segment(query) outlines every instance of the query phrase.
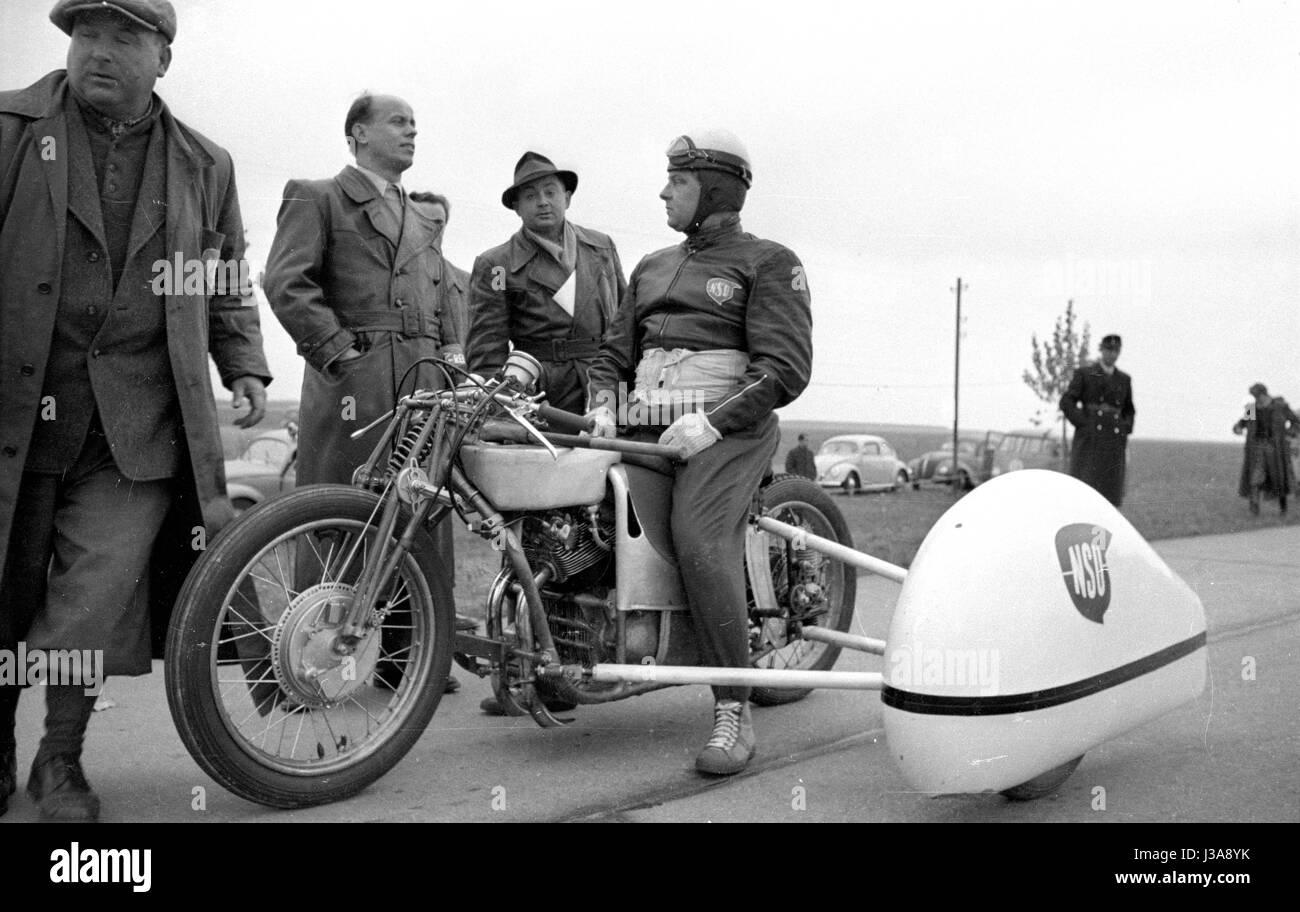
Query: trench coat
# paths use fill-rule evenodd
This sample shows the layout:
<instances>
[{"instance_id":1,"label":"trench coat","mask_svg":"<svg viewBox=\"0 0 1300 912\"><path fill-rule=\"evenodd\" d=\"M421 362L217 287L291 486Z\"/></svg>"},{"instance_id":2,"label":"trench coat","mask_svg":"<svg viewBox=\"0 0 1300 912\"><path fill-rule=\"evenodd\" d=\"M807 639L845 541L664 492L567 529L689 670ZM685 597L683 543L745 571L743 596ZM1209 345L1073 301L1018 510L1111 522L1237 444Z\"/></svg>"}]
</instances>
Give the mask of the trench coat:
<instances>
[{"instance_id":1,"label":"trench coat","mask_svg":"<svg viewBox=\"0 0 1300 912\"><path fill-rule=\"evenodd\" d=\"M401 233L395 236L381 209L387 205L369 178L350 165L332 179L288 181L263 281L271 307L307 362L300 403L297 484L349 483L356 468L365 463L386 427L382 424L356 441L349 436L393 408L400 394L446 386L434 365L416 365L420 358L450 354L458 343L454 319L447 316L449 285L435 224L408 204ZM344 362L335 359L351 346L364 356Z\"/></svg>"},{"instance_id":2,"label":"trench coat","mask_svg":"<svg viewBox=\"0 0 1300 912\"><path fill-rule=\"evenodd\" d=\"M503 366L512 344L529 352L543 364L546 397L553 406L580 413L585 411L587 374L627 287L616 248L609 236L571 223L577 237L578 253L574 313L571 317L553 298L567 278L560 266L520 230L505 243L478 256L473 266L470 283L471 328L465 353L471 370L487 377ZM568 350L570 341L582 345L574 358Z\"/></svg>"},{"instance_id":3,"label":"trench coat","mask_svg":"<svg viewBox=\"0 0 1300 912\"><path fill-rule=\"evenodd\" d=\"M1256 487L1268 497L1286 496L1295 488L1295 478L1290 455L1290 438L1300 434L1300 419L1282 397L1274 397L1268 411L1271 437L1263 439L1258 438L1259 422L1255 419L1242 418L1234 426L1234 433L1246 430L1245 448L1238 492L1240 496L1249 498L1258 494Z\"/></svg>"},{"instance_id":4,"label":"trench coat","mask_svg":"<svg viewBox=\"0 0 1300 912\"><path fill-rule=\"evenodd\" d=\"M1070 474L1093 487L1116 507L1121 505L1125 489L1127 439L1133 430L1135 414L1130 376L1116 367L1109 376L1098 362L1075 370L1067 391L1060 400L1060 407L1066 418L1076 429L1071 451Z\"/></svg>"},{"instance_id":5,"label":"trench coat","mask_svg":"<svg viewBox=\"0 0 1300 912\"><path fill-rule=\"evenodd\" d=\"M0 378L0 555L2 573L25 461L38 413L60 294L68 202L67 125L64 110L67 87L66 71L56 70L25 89L0 93ZM155 654L176 592L202 546L234 516L225 488L223 452L208 362L210 354L226 387L242 376L256 376L270 383L256 307L238 295L209 295L176 287L164 299L168 352L184 428L188 459L176 481L174 508L159 536L150 572ZM167 141L165 250L187 262L210 261L215 254L222 262L243 261L243 230L231 157L225 150L175 118L164 103L159 116ZM150 390L125 387L115 393L127 399L150 395Z\"/></svg>"}]
</instances>

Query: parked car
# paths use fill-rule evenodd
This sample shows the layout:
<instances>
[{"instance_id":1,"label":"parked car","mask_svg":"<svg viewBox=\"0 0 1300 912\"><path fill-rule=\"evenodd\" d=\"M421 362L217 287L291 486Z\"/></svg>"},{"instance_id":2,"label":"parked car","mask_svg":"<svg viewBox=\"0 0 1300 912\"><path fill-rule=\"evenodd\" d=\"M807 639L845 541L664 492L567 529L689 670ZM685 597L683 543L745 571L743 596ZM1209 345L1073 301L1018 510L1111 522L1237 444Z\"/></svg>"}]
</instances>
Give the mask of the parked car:
<instances>
[{"instance_id":1,"label":"parked car","mask_svg":"<svg viewBox=\"0 0 1300 912\"><path fill-rule=\"evenodd\" d=\"M1007 472L1025 469L1043 469L1065 471L1068 467L1065 460L1060 427L1054 426L1048 428L1036 427L1017 430L1004 434L994 451L989 477L994 477Z\"/></svg>"},{"instance_id":2,"label":"parked car","mask_svg":"<svg viewBox=\"0 0 1300 912\"><path fill-rule=\"evenodd\" d=\"M241 513L277 494L294 489L296 478L296 436L289 428L264 432L251 440L241 455L236 459L224 461L228 494L237 513Z\"/></svg>"},{"instance_id":3,"label":"parked car","mask_svg":"<svg viewBox=\"0 0 1300 912\"><path fill-rule=\"evenodd\" d=\"M817 481L824 488L842 488L849 496L861 490L894 491L908 483L910 478L907 465L898 458L889 443L881 437L870 435L841 435L826 440L814 458L817 471Z\"/></svg>"},{"instance_id":4,"label":"parked car","mask_svg":"<svg viewBox=\"0 0 1300 912\"><path fill-rule=\"evenodd\" d=\"M907 463L913 489L919 489L923 483L949 485L956 481L960 490L969 490L990 477L994 461L994 452L1002 436L994 431L982 437L967 437L958 439L958 454L955 471L952 456L952 444L949 439L939 449L927 452Z\"/></svg>"}]
</instances>

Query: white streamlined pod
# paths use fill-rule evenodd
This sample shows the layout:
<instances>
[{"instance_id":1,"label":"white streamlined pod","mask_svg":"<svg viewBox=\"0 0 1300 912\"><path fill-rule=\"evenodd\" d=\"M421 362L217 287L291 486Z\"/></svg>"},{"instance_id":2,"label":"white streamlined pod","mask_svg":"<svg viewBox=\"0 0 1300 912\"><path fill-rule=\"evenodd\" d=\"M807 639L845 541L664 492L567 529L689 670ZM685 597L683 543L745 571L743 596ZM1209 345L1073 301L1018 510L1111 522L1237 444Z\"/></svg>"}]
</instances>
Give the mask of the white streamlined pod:
<instances>
[{"instance_id":1,"label":"white streamlined pod","mask_svg":"<svg viewBox=\"0 0 1300 912\"><path fill-rule=\"evenodd\" d=\"M1087 485L1057 472L1031 470L1006 474L978 487L948 510L927 535L910 568L889 630L884 668L883 719L890 751L911 786L929 793L961 793L1008 790L1083 754L1089 749L1199 696L1206 680L1206 621L1200 600L1114 507Z\"/></svg>"}]
</instances>

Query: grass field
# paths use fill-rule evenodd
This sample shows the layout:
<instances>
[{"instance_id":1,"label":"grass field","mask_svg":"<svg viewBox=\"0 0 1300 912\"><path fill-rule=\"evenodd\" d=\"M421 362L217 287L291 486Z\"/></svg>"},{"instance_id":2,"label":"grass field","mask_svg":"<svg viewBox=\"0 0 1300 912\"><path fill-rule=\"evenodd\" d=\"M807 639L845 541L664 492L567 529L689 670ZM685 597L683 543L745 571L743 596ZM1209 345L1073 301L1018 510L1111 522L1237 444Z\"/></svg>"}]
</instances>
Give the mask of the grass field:
<instances>
[{"instance_id":1,"label":"grass field","mask_svg":"<svg viewBox=\"0 0 1300 912\"><path fill-rule=\"evenodd\" d=\"M1300 506L1281 520L1275 503L1265 502L1262 517L1250 517L1245 501L1236 494L1242 456L1241 444L1150 440L1131 440L1127 491L1122 512L1146 539L1155 539L1224 533L1299 523ZM928 531L954 501L953 492L941 487L848 497L836 490L830 493L848 522L856 547L872 555L905 566L909 564ZM782 439L774 462L779 470L799 433L806 433L814 450L828 437L843 433L874 433L887 438L904 461L937 447L951 436L950 428L803 422L782 422ZM499 567L500 555L459 525L455 533L459 604L473 613L488 583ZM220 409L228 458L238 453L243 443L261 431L280 427L296 404L272 402L263 423L249 432L229 427L234 415L226 405Z\"/></svg>"},{"instance_id":2,"label":"grass field","mask_svg":"<svg viewBox=\"0 0 1300 912\"><path fill-rule=\"evenodd\" d=\"M1122 513L1147 540L1233 532L1299 522L1294 509L1281 521L1275 503L1265 502L1262 517L1251 517L1245 499L1236 496L1243 451L1240 444L1139 439L1131 440L1127 487ZM878 557L907 566L928 531L954 500L953 492L940 487L887 494L860 494L850 499L837 491L833 494L852 530L856 547ZM852 426L839 423L784 422L777 461L783 466L785 453L795 445L798 433L806 433L814 450L828 437L847 432L878 434L890 441L904 462L951 439L951 429L896 426Z\"/></svg>"}]
</instances>

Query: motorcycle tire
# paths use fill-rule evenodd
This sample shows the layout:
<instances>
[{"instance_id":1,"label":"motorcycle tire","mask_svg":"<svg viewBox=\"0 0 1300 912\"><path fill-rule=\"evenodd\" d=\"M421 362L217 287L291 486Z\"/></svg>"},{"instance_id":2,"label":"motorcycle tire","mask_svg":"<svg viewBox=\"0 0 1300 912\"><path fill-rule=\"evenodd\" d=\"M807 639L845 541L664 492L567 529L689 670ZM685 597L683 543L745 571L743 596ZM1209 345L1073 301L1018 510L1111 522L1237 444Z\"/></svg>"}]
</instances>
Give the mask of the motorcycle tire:
<instances>
[{"instance_id":1,"label":"motorcycle tire","mask_svg":"<svg viewBox=\"0 0 1300 912\"><path fill-rule=\"evenodd\" d=\"M314 485L275 498L231 523L200 557L178 597L168 633L164 670L169 708L180 737L194 760L223 787L249 801L277 808L300 808L338 801L358 793L396 765L422 735L440 701L452 660L454 607L440 592L449 592L432 538L423 528L394 575L380 590L387 610L381 628L360 640L347 677L348 659L334 660L330 632L375 538L379 498L372 493L341 485ZM409 514L403 507L395 533L400 533Z\"/></svg>"},{"instance_id":2,"label":"motorcycle tire","mask_svg":"<svg viewBox=\"0 0 1300 912\"><path fill-rule=\"evenodd\" d=\"M781 521L807 527L809 532L835 541L847 547L853 547L852 536L838 507L819 485L805 477L787 474L777 476L761 490L763 509ZM816 624L847 633L852 622L856 598L856 569L842 563L825 559L830 590L828 615L815 619ZM826 670L832 668L840 653L840 647L800 640L784 647L790 653L778 657L779 649L755 658L754 667L777 667L804 670ZM811 689L795 689L756 687L751 690L750 701L757 705L770 706L796 702L811 693ZM769 543L769 566L765 584L772 586L774 594L783 590L785 541L772 536ZM764 584L758 573L750 572L751 587ZM751 624L773 623L781 619L753 618Z\"/></svg>"},{"instance_id":3,"label":"motorcycle tire","mask_svg":"<svg viewBox=\"0 0 1300 912\"><path fill-rule=\"evenodd\" d=\"M1002 791L1000 794L1011 801L1026 801L1035 800L1055 793L1074 771L1083 759L1082 754L1026 782Z\"/></svg>"}]
</instances>

